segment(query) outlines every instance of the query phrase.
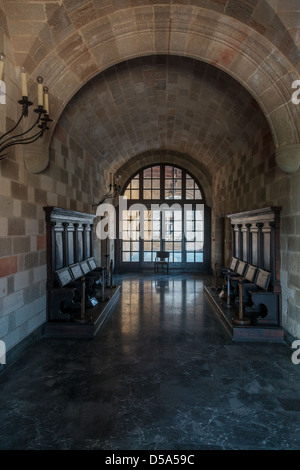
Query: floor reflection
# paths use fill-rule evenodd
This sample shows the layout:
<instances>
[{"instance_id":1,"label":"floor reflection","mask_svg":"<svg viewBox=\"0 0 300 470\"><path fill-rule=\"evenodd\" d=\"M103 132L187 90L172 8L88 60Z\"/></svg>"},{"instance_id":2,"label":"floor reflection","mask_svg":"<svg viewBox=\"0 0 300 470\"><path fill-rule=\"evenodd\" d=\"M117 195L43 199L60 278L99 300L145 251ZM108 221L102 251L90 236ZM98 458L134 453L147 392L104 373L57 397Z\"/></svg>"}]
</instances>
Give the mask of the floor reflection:
<instances>
[{"instance_id":1,"label":"floor reflection","mask_svg":"<svg viewBox=\"0 0 300 470\"><path fill-rule=\"evenodd\" d=\"M119 276L116 280L122 287L121 296L116 308L93 340L82 340L43 338L30 347L23 356L0 375L0 449L56 449L143 450L254 449L300 449L299 431L300 369L292 363L290 348L285 344L259 343L233 343L204 297L203 290L204 277L197 275L173 274L156 277L151 273Z\"/></svg>"}]
</instances>

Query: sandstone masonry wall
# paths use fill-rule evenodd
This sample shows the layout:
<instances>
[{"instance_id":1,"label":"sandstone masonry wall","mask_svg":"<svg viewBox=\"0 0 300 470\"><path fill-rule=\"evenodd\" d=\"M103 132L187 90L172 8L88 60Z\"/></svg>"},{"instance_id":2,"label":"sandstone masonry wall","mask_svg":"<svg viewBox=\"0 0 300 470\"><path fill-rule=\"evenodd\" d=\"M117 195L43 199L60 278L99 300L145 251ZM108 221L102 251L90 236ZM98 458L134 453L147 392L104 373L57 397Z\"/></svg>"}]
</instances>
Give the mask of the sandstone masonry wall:
<instances>
[{"instance_id":1,"label":"sandstone masonry wall","mask_svg":"<svg viewBox=\"0 0 300 470\"><path fill-rule=\"evenodd\" d=\"M213 262L222 262L221 253L224 253L225 263L228 263L231 256L231 233L230 222L225 215L233 213L271 206L282 206L281 219L281 235L280 239L281 257L282 316L283 325L293 336L300 337L300 275L299 271L300 261L300 171L292 175L285 174L275 164L274 148L271 135L266 123L257 134L255 139L244 143L238 154L232 156L231 160L215 175L213 182L213 234L216 238L216 246L213 250ZM221 217L225 218L225 247L221 246L221 233L219 223Z\"/></svg>"}]
</instances>

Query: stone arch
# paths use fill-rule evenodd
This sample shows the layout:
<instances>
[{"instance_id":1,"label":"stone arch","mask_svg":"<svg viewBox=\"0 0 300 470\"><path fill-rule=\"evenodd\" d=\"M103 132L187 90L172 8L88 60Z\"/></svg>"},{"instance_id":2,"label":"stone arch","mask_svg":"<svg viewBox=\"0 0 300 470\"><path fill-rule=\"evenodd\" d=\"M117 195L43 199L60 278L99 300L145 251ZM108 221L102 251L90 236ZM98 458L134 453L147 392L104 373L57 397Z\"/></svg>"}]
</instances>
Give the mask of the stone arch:
<instances>
[{"instance_id":1,"label":"stone arch","mask_svg":"<svg viewBox=\"0 0 300 470\"><path fill-rule=\"evenodd\" d=\"M176 166L177 165L187 170L198 180L202 187L205 195L206 204L211 207L212 205L212 180L206 169L197 161L187 154L167 149L158 150L154 149L155 150L150 150L134 157L120 167L115 169L114 170L115 174L121 176L119 181L122 187L132 175L141 168L149 165L163 163L171 164Z\"/></svg>"},{"instance_id":2,"label":"stone arch","mask_svg":"<svg viewBox=\"0 0 300 470\"><path fill-rule=\"evenodd\" d=\"M297 171L300 162L299 151L300 122L298 108L292 102L292 83L297 77L294 67L284 54L271 42L254 29L235 18L191 5L152 5L125 9L97 19L86 24L55 47L35 69L35 74L44 76L49 87L52 104L52 117L57 120L67 104L78 90L93 77L113 65L135 57L156 54L182 55L207 62L223 70L243 85L257 101L270 125L276 149L277 162L280 168L287 172ZM25 158L29 169L34 172L43 171L47 166L49 157L47 151L51 137L51 131L42 145L38 143L35 148L26 149ZM78 48L73 48L74 42L78 42Z\"/></svg>"}]
</instances>

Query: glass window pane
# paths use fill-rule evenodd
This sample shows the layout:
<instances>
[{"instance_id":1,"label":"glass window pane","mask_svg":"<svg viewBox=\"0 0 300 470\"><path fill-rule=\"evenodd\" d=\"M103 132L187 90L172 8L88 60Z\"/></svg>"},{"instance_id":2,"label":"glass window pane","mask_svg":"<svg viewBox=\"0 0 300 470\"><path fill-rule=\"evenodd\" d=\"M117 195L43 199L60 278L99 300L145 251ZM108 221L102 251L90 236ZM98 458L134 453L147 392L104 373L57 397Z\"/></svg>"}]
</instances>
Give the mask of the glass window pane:
<instances>
[{"instance_id":1,"label":"glass window pane","mask_svg":"<svg viewBox=\"0 0 300 470\"><path fill-rule=\"evenodd\" d=\"M203 262L203 253L196 253L196 260L194 261L199 262Z\"/></svg>"},{"instance_id":2,"label":"glass window pane","mask_svg":"<svg viewBox=\"0 0 300 470\"><path fill-rule=\"evenodd\" d=\"M123 262L129 262L130 260L130 253L128 252L123 252L122 257Z\"/></svg>"},{"instance_id":3,"label":"glass window pane","mask_svg":"<svg viewBox=\"0 0 300 470\"><path fill-rule=\"evenodd\" d=\"M144 242L144 250L149 251L151 250L151 244L152 246L151 242Z\"/></svg>"},{"instance_id":4,"label":"glass window pane","mask_svg":"<svg viewBox=\"0 0 300 470\"><path fill-rule=\"evenodd\" d=\"M174 230L177 231L181 231L182 229L182 221L174 221Z\"/></svg>"},{"instance_id":5,"label":"glass window pane","mask_svg":"<svg viewBox=\"0 0 300 470\"><path fill-rule=\"evenodd\" d=\"M139 199L139 191L137 190L131 190L131 199Z\"/></svg>"},{"instance_id":6,"label":"glass window pane","mask_svg":"<svg viewBox=\"0 0 300 470\"><path fill-rule=\"evenodd\" d=\"M176 199L181 199L181 189L177 189L175 190L174 190L173 194L173 198Z\"/></svg>"},{"instance_id":7,"label":"glass window pane","mask_svg":"<svg viewBox=\"0 0 300 470\"><path fill-rule=\"evenodd\" d=\"M198 221L203 221L203 211L199 210L198 210L196 211L195 212L195 219Z\"/></svg>"},{"instance_id":8,"label":"glass window pane","mask_svg":"<svg viewBox=\"0 0 300 470\"><path fill-rule=\"evenodd\" d=\"M125 197L128 199L132 198L131 197L130 191L131 190L127 189L124 194L124 198Z\"/></svg>"},{"instance_id":9,"label":"glass window pane","mask_svg":"<svg viewBox=\"0 0 300 470\"><path fill-rule=\"evenodd\" d=\"M173 249L173 242L166 242L165 245L165 250L168 251L172 251Z\"/></svg>"},{"instance_id":10,"label":"glass window pane","mask_svg":"<svg viewBox=\"0 0 300 470\"><path fill-rule=\"evenodd\" d=\"M161 238L160 232L153 231L152 235L152 239L155 240L160 240Z\"/></svg>"},{"instance_id":11,"label":"glass window pane","mask_svg":"<svg viewBox=\"0 0 300 470\"><path fill-rule=\"evenodd\" d=\"M154 166L156 167L152 167L152 178L160 178L160 166Z\"/></svg>"},{"instance_id":12,"label":"glass window pane","mask_svg":"<svg viewBox=\"0 0 300 470\"><path fill-rule=\"evenodd\" d=\"M195 247L195 242L187 242L186 245L186 250L189 251L194 251Z\"/></svg>"},{"instance_id":13,"label":"glass window pane","mask_svg":"<svg viewBox=\"0 0 300 470\"><path fill-rule=\"evenodd\" d=\"M160 179L155 179L153 180L152 181L152 188L157 189L161 188L160 187Z\"/></svg>"},{"instance_id":14,"label":"glass window pane","mask_svg":"<svg viewBox=\"0 0 300 470\"><path fill-rule=\"evenodd\" d=\"M122 235L123 240L130 240L130 232L128 232L123 230Z\"/></svg>"},{"instance_id":15,"label":"glass window pane","mask_svg":"<svg viewBox=\"0 0 300 470\"><path fill-rule=\"evenodd\" d=\"M187 253L187 262L194 262L194 253Z\"/></svg>"},{"instance_id":16,"label":"glass window pane","mask_svg":"<svg viewBox=\"0 0 300 470\"><path fill-rule=\"evenodd\" d=\"M186 210L185 215L186 220L193 220L194 216L194 211L188 210Z\"/></svg>"},{"instance_id":17,"label":"glass window pane","mask_svg":"<svg viewBox=\"0 0 300 470\"><path fill-rule=\"evenodd\" d=\"M174 245L174 250L177 251L181 251L182 247L182 243L180 242L175 242Z\"/></svg>"},{"instance_id":18,"label":"glass window pane","mask_svg":"<svg viewBox=\"0 0 300 470\"><path fill-rule=\"evenodd\" d=\"M152 261L152 253L150 252L144 252L144 261L148 262Z\"/></svg>"},{"instance_id":19,"label":"glass window pane","mask_svg":"<svg viewBox=\"0 0 300 470\"><path fill-rule=\"evenodd\" d=\"M174 258L174 262L181 262L182 260L182 253L178 253L176 252L173 254Z\"/></svg>"},{"instance_id":20,"label":"glass window pane","mask_svg":"<svg viewBox=\"0 0 300 470\"><path fill-rule=\"evenodd\" d=\"M137 230L132 230L130 233L130 239L133 240L139 240L139 231Z\"/></svg>"},{"instance_id":21,"label":"glass window pane","mask_svg":"<svg viewBox=\"0 0 300 470\"><path fill-rule=\"evenodd\" d=\"M152 229L155 231L159 231L160 229L160 221L154 220L152 222Z\"/></svg>"},{"instance_id":22,"label":"glass window pane","mask_svg":"<svg viewBox=\"0 0 300 470\"><path fill-rule=\"evenodd\" d=\"M160 190L153 190L152 193L152 199L160 199Z\"/></svg>"},{"instance_id":23,"label":"glass window pane","mask_svg":"<svg viewBox=\"0 0 300 470\"><path fill-rule=\"evenodd\" d=\"M165 166L165 178L173 178L173 167L169 166Z\"/></svg>"},{"instance_id":24,"label":"glass window pane","mask_svg":"<svg viewBox=\"0 0 300 470\"><path fill-rule=\"evenodd\" d=\"M144 170L143 173L143 177L146 178L151 178L151 168L148 168Z\"/></svg>"},{"instance_id":25,"label":"glass window pane","mask_svg":"<svg viewBox=\"0 0 300 470\"><path fill-rule=\"evenodd\" d=\"M123 221L122 226L123 224L123 232L126 231L130 230L129 229L129 225L131 223L128 221Z\"/></svg>"},{"instance_id":26,"label":"glass window pane","mask_svg":"<svg viewBox=\"0 0 300 470\"><path fill-rule=\"evenodd\" d=\"M139 252L134 252L136 253L131 253L130 260L132 262L138 262L139 260Z\"/></svg>"},{"instance_id":27,"label":"glass window pane","mask_svg":"<svg viewBox=\"0 0 300 470\"><path fill-rule=\"evenodd\" d=\"M194 241L195 239L195 232L191 231L187 231L189 232L186 232L185 236L187 241Z\"/></svg>"},{"instance_id":28,"label":"glass window pane","mask_svg":"<svg viewBox=\"0 0 300 470\"><path fill-rule=\"evenodd\" d=\"M187 190L186 193L186 199L194 199L194 191L192 190Z\"/></svg>"},{"instance_id":29,"label":"glass window pane","mask_svg":"<svg viewBox=\"0 0 300 470\"><path fill-rule=\"evenodd\" d=\"M182 170L178 168L174 168L174 177L179 178L177 179L181 179L182 177Z\"/></svg>"},{"instance_id":30,"label":"glass window pane","mask_svg":"<svg viewBox=\"0 0 300 470\"><path fill-rule=\"evenodd\" d=\"M131 210L130 208L129 213L131 218L134 219L138 219L140 214L141 213L137 210Z\"/></svg>"},{"instance_id":31,"label":"glass window pane","mask_svg":"<svg viewBox=\"0 0 300 470\"><path fill-rule=\"evenodd\" d=\"M194 182L191 178L187 176L186 181L186 188L189 189L194 189Z\"/></svg>"},{"instance_id":32,"label":"glass window pane","mask_svg":"<svg viewBox=\"0 0 300 470\"><path fill-rule=\"evenodd\" d=\"M139 242L134 241L136 242L131 242L131 250L134 251L139 251Z\"/></svg>"},{"instance_id":33,"label":"glass window pane","mask_svg":"<svg viewBox=\"0 0 300 470\"><path fill-rule=\"evenodd\" d=\"M187 221L186 224L186 231L193 231L194 229L194 222L192 221Z\"/></svg>"},{"instance_id":34,"label":"glass window pane","mask_svg":"<svg viewBox=\"0 0 300 470\"><path fill-rule=\"evenodd\" d=\"M202 196L200 190L196 189L198 190L195 190L195 199L202 199Z\"/></svg>"},{"instance_id":35,"label":"glass window pane","mask_svg":"<svg viewBox=\"0 0 300 470\"><path fill-rule=\"evenodd\" d=\"M204 236L203 232L195 232L195 241L199 242L203 242L204 238Z\"/></svg>"},{"instance_id":36,"label":"glass window pane","mask_svg":"<svg viewBox=\"0 0 300 470\"><path fill-rule=\"evenodd\" d=\"M139 186L139 180L137 179L133 179L131 182L131 187L135 189L137 188L138 190Z\"/></svg>"},{"instance_id":37,"label":"glass window pane","mask_svg":"<svg viewBox=\"0 0 300 470\"><path fill-rule=\"evenodd\" d=\"M160 251L160 242L153 242L153 245L152 250L155 251Z\"/></svg>"},{"instance_id":38,"label":"glass window pane","mask_svg":"<svg viewBox=\"0 0 300 470\"><path fill-rule=\"evenodd\" d=\"M130 251L130 242L123 242L123 251Z\"/></svg>"},{"instance_id":39,"label":"glass window pane","mask_svg":"<svg viewBox=\"0 0 300 470\"><path fill-rule=\"evenodd\" d=\"M144 190L143 193L143 198L146 199L151 199L151 190Z\"/></svg>"},{"instance_id":40,"label":"glass window pane","mask_svg":"<svg viewBox=\"0 0 300 470\"><path fill-rule=\"evenodd\" d=\"M151 231L144 231L144 240L147 241L151 240L152 239L152 235Z\"/></svg>"},{"instance_id":41,"label":"glass window pane","mask_svg":"<svg viewBox=\"0 0 300 470\"><path fill-rule=\"evenodd\" d=\"M200 251L203 250L203 244L202 242L198 242L198 240L195 244L195 249L196 251Z\"/></svg>"},{"instance_id":42,"label":"glass window pane","mask_svg":"<svg viewBox=\"0 0 300 470\"><path fill-rule=\"evenodd\" d=\"M144 189L148 189L151 188L151 181L150 179L146 179L144 182Z\"/></svg>"}]
</instances>

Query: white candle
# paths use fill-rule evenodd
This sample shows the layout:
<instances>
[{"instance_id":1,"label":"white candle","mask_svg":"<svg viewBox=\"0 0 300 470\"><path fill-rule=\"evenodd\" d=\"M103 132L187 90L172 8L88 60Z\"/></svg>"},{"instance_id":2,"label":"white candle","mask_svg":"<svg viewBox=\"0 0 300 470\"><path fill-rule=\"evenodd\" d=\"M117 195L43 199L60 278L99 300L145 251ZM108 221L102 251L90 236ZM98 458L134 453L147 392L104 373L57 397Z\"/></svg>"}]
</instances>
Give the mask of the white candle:
<instances>
[{"instance_id":1,"label":"white candle","mask_svg":"<svg viewBox=\"0 0 300 470\"><path fill-rule=\"evenodd\" d=\"M5 60L5 55L2 53L0 53L0 80L3 80L4 62Z\"/></svg>"},{"instance_id":2,"label":"white candle","mask_svg":"<svg viewBox=\"0 0 300 470\"><path fill-rule=\"evenodd\" d=\"M49 102L48 87L45 86L43 90L44 90L44 102L43 106L45 111L45 113L49 115Z\"/></svg>"},{"instance_id":3,"label":"white candle","mask_svg":"<svg viewBox=\"0 0 300 470\"><path fill-rule=\"evenodd\" d=\"M43 84L43 78L39 76L37 79L38 85L38 106L39 106L43 107L43 87L42 82Z\"/></svg>"},{"instance_id":4,"label":"white candle","mask_svg":"<svg viewBox=\"0 0 300 470\"><path fill-rule=\"evenodd\" d=\"M21 75L22 93L22 97L28 97L27 82L26 77L26 73L23 67L21 69Z\"/></svg>"}]
</instances>

